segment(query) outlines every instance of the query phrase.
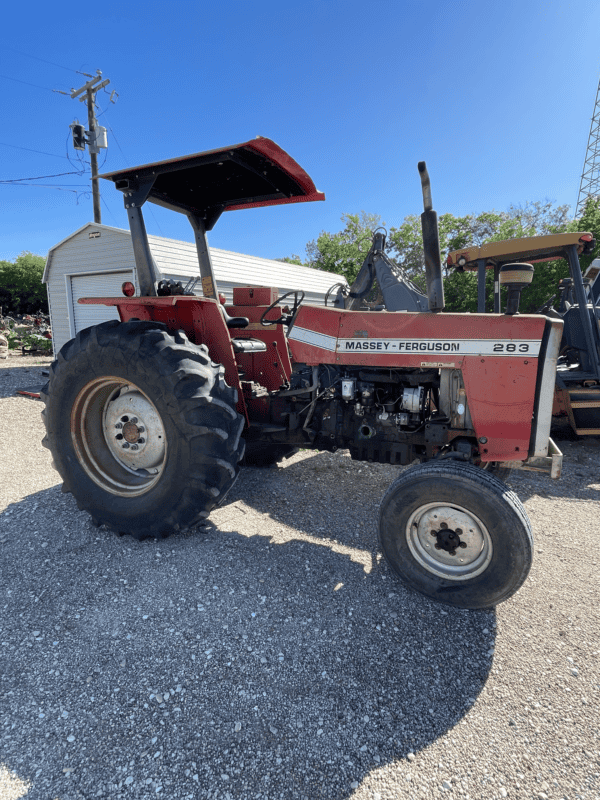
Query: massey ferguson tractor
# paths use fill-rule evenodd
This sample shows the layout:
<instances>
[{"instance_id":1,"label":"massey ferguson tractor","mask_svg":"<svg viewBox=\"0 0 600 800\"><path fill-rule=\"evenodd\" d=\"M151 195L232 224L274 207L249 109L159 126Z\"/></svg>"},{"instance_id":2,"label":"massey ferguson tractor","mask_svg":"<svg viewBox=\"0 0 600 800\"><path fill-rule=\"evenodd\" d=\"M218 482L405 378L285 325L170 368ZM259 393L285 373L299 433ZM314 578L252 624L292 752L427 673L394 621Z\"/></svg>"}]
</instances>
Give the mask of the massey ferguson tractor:
<instances>
[{"instance_id":1,"label":"massey ferguson tractor","mask_svg":"<svg viewBox=\"0 0 600 800\"><path fill-rule=\"evenodd\" d=\"M84 329L59 351L43 394L47 445L67 490L95 522L138 538L163 536L198 523L223 501L237 477L245 450L255 459L277 461L299 447L320 450L348 449L353 459L412 467L402 472L384 494L379 513L379 544L392 570L411 588L447 604L474 609L493 607L513 595L524 582L532 561L532 527L518 498L499 478L507 468L522 467L560 475L562 456L549 437L554 383L564 320L544 315L518 315L519 294L532 275L530 264L504 263L498 280L509 288L509 300L504 314L445 314L437 224L425 163L419 163L425 208L422 218L428 296L422 295L386 257L379 232L351 292L337 290L328 306L307 305L301 290L279 297L277 288L234 288L230 307L219 298L206 237L223 211L325 199L304 170L272 140L260 138L235 146L105 174L123 194L130 225L139 293L132 282L123 283L123 297L86 298L78 302L116 306L120 319ZM178 283L158 281L141 211L147 200L185 214L194 230L203 296L194 296ZM383 310L362 310L360 305L376 279L383 297ZM568 252L580 245L575 238L564 245Z\"/></svg>"}]
</instances>

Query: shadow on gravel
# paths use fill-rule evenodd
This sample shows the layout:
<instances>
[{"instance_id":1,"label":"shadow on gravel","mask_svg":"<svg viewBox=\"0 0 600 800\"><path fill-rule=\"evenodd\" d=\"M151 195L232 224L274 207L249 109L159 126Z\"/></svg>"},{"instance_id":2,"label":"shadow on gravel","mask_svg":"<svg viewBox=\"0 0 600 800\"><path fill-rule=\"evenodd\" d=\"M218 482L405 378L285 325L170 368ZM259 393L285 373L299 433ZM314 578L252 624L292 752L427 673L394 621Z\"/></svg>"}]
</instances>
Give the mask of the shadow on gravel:
<instances>
[{"instance_id":1,"label":"shadow on gravel","mask_svg":"<svg viewBox=\"0 0 600 800\"><path fill-rule=\"evenodd\" d=\"M31 496L0 514L0 562L3 575L0 668L0 761L29 786L27 800L155 797L221 798L345 799L376 769L393 763L398 791L409 789L407 754L426 747L459 723L487 679L495 633L495 614L445 608L403 588L376 555L375 534L377 505L395 470L320 454L277 470L246 470L230 494L228 505L216 512L203 532L140 542L96 528L57 487ZM335 472L336 493L318 487L319 470Z\"/></svg>"},{"instance_id":2,"label":"shadow on gravel","mask_svg":"<svg viewBox=\"0 0 600 800\"><path fill-rule=\"evenodd\" d=\"M49 363L44 362L40 364L36 357L31 357L31 365L23 366L11 366L10 359L0 361L0 398L18 396L15 392L16 388L23 388L34 385L37 386L47 382L47 378L42 376L41 371L49 369Z\"/></svg>"}]
</instances>

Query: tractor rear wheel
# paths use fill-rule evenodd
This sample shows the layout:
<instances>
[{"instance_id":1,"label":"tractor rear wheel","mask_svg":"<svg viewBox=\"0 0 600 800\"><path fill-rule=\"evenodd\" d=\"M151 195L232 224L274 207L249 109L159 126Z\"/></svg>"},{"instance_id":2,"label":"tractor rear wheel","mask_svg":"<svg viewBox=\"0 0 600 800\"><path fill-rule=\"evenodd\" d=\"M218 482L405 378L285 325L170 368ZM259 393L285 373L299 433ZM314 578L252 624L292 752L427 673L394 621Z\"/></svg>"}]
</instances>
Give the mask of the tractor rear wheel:
<instances>
[{"instance_id":1,"label":"tractor rear wheel","mask_svg":"<svg viewBox=\"0 0 600 800\"><path fill-rule=\"evenodd\" d=\"M237 392L225 383L223 367L213 363L205 346L192 344L182 331L171 334L161 323L138 321L122 322L112 321L84 330L64 346L52 366L48 383L42 391L46 436L43 443L51 450L55 466L64 481L63 490L72 492L80 509L88 511L96 524L102 524L137 538L160 537L198 522L222 501L237 477L244 448L241 433L244 421L235 408Z\"/></svg>"},{"instance_id":2,"label":"tractor rear wheel","mask_svg":"<svg viewBox=\"0 0 600 800\"><path fill-rule=\"evenodd\" d=\"M392 570L410 587L432 598L451 605L472 609L491 608L513 595L525 581L532 562L533 542L530 523L519 498L493 475L469 464L442 462L429 462L407 470L391 485L382 501L379 518L379 540L384 555Z\"/></svg>"}]
</instances>

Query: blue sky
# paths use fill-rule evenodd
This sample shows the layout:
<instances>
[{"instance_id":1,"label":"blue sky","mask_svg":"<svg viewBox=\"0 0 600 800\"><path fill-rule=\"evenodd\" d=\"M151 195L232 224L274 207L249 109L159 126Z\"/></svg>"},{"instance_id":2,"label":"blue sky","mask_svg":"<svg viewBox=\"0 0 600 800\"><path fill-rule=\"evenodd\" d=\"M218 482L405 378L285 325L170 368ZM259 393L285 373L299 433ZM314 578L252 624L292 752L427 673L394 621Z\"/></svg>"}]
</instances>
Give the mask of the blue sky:
<instances>
[{"instance_id":1,"label":"blue sky","mask_svg":"<svg viewBox=\"0 0 600 800\"><path fill-rule=\"evenodd\" d=\"M68 127L76 116L85 121L85 105L49 90L82 86L86 78L74 72L101 70L119 96L114 106L106 93L98 95L109 140L104 172L236 143L261 135L274 139L304 167L327 198L325 202L240 211L223 215L208 238L212 246L272 258L304 252L305 244L324 230L340 230L342 213L378 212L389 227L422 210L417 161L427 160L436 211L462 215L545 198L575 206L600 69L596 35L600 27L600 4L595 0L504 0L404 2L346 0L182 2L12 3L3 12L4 39L0 62L3 113L0 124L0 181L71 172L77 162ZM0 259L12 259L25 249L45 256L50 247L93 218L91 196L83 196L90 176L69 175L32 183L61 184L61 189L0 184ZM185 217L153 206L145 221L150 233L192 241L191 230ZM103 180L102 222L127 228L121 194Z\"/></svg>"}]
</instances>

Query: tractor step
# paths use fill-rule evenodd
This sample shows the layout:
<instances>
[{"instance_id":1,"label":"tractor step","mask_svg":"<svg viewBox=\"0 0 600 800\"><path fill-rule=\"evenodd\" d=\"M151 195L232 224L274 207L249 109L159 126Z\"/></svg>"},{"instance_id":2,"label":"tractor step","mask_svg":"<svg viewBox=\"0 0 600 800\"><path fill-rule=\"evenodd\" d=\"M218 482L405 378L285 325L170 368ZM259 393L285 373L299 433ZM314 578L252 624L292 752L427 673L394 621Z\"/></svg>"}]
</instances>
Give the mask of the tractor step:
<instances>
[{"instance_id":1,"label":"tractor step","mask_svg":"<svg viewBox=\"0 0 600 800\"><path fill-rule=\"evenodd\" d=\"M600 386L596 387L578 388L569 389L569 417L573 431L580 436L600 435Z\"/></svg>"},{"instance_id":2,"label":"tractor step","mask_svg":"<svg viewBox=\"0 0 600 800\"><path fill-rule=\"evenodd\" d=\"M264 352L267 350L267 346L265 342L257 339L236 337L232 339L232 344L234 352L239 353L245 353Z\"/></svg>"}]
</instances>

